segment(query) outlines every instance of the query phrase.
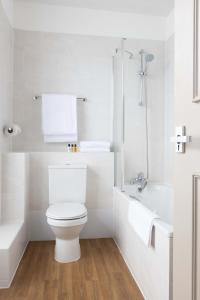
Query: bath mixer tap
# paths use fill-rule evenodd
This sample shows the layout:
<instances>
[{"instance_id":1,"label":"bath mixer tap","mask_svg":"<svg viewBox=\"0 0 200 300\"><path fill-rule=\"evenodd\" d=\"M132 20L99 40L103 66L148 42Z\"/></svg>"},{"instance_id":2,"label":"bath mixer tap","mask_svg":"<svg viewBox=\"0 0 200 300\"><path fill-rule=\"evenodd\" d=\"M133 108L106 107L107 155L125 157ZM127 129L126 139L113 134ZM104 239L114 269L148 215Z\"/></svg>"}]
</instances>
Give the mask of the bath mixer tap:
<instances>
[{"instance_id":1,"label":"bath mixer tap","mask_svg":"<svg viewBox=\"0 0 200 300\"><path fill-rule=\"evenodd\" d=\"M145 178L143 173L141 171L137 176L137 177L130 180L130 183L131 185L136 184L138 185L138 191L141 192L143 191L147 184L147 179Z\"/></svg>"}]
</instances>

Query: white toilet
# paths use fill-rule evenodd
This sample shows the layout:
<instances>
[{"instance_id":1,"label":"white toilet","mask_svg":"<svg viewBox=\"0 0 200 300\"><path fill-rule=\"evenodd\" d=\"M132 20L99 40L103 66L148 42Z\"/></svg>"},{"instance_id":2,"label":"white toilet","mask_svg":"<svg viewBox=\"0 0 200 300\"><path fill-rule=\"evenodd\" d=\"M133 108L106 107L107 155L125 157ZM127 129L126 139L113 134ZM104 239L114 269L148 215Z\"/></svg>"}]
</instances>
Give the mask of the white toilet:
<instances>
[{"instance_id":1,"label":"white toilet","mask_svg":"<svg viewBox=\"0 0 200 300\"><path fill-rule=\"evenodd\" d=\"M80 252L79 235L84 226L87 221L87 210L85 206L86 196L87 165L81 164L74 164L70 163L65 165L49 166L49 203L50 205L46 212L47 222L50 226L56 237L55 254L55 260L59 262L64 263L75 261L80 258Z\"/></svg>"}]
</instances>

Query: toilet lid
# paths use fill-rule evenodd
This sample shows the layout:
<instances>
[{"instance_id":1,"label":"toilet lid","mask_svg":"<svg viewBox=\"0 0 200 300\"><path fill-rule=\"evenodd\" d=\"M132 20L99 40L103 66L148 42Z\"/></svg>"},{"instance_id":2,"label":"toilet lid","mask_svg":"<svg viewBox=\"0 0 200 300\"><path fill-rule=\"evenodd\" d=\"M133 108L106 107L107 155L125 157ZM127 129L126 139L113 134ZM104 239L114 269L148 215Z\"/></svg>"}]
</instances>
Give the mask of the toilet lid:
<instances>
[{"instance_id":1,"label":"toilet lid","mask_svg":"<svg viewBox=\"0 0 200 300\"><path fill-rule=\"evenodd\" d=\"M87 215L87 211L86 207L82 204L78 203L59 203L51 205L47 210L46 215L46 216L53 219L64 220L71 220L81 218Z\"/></svg>"}]
</instances>

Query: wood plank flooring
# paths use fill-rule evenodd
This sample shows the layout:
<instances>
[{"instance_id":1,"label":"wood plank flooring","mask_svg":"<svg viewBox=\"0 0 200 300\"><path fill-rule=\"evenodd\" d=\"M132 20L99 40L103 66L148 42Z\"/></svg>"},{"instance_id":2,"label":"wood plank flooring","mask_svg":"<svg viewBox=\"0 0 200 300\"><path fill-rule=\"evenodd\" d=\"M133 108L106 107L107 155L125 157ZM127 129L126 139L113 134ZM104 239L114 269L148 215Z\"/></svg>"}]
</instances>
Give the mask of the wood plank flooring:
<instances>
[{"instance_id":1,"label":"wood plank flooring","mask_svg":"<svg viewBox=\"0 0 200 300\"><path fill-rule=\"evenodd\" d=\"M0 300L144 300L138 288L124 262L113 240L111 239L95 239L93 240L81 240L81 259L77 262L66 264L57 263L54 259L54 242L30 242L20 264L11 287L7 289L0 290Z\"/></svg>"}]
</instances>

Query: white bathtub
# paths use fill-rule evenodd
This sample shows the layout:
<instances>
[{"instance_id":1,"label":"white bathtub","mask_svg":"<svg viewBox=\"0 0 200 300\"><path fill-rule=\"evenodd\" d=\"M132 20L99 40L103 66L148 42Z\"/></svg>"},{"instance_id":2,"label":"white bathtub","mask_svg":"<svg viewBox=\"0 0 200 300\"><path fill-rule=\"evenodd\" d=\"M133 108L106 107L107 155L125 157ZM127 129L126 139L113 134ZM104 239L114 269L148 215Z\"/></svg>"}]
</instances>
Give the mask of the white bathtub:
<instances>
[{"instance_id":1,"label":"white bathtub","mask_svg":"<svg viewBox=\"0 0 200 300\"><path fill-rule=\"evenodd\" d=\"M115 240L123 257L146 300L172 300L172 256L173 234L172 218L173 198L173 191L169 186L161 185L157 185L149 183L143 192L139 193L137 190L137 185L127 186L125 188L125 192L121 192L119 188L115 187L114 192L115 229ZM132 201L132 197L137 199L147 208L155 212L160 216L160 220L156 220L154 223L155 229L155 239L154 246L150 247L145 246L128 221L128 217L129 201Z\"/></svg>"}]
</instances>

